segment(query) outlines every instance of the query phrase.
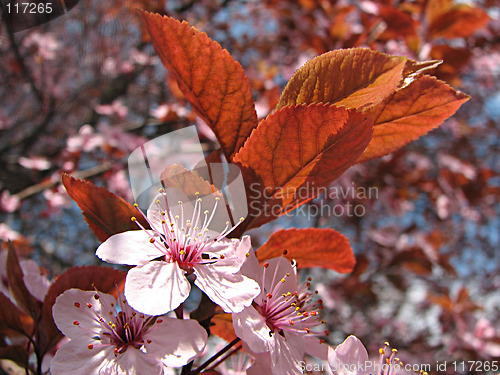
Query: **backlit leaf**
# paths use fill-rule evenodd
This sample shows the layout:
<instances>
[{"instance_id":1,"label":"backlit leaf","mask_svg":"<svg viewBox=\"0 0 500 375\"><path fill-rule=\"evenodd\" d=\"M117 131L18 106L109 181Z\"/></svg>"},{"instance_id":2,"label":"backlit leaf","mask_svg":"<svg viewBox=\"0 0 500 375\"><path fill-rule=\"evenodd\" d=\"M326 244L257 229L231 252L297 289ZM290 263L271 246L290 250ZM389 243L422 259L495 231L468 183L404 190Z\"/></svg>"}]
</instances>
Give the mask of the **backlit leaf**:
<instances>
[{"instance_id":1,"label":"backlit leaf","mask_svg":"<svg viewBox=\"0 0 500 375\"><path fill-rule=\"evenodd\" d=\"M406 60L404 57L386 55L382 53L363 48L356 48L331 51L321 55L309 61L294 74L283 91L276 109L295 104L328 103L355 109L363 109L375 106L394 91L401 79Z\"/></svg>"},{"instance_id":2,"label":"backlit leaf","mask_svg":"<svg viewBox=\"0 0 500 375\"><path fill-rule=\"evenodd\" d=\"M434 18L433 22L429 25L429 35L434 38L441 37L450 39L455 38L465 38L470 36L477 30L485 26L490 20L488 14L482 9L465 4L457 4L449 9L448 11Z\"/></svg>"},{"instance_id":3,"label":"backlit leaf","mask_svg":"<svg viewBox=\"0 0 500 375\"><path fill-rule=\"evenodd\" d=\"M246 229L259 226L281 215L314 198L348 168L363 151L371 138L373 124L364 115L356 111L323 104L306 105L285 107L270 115L259 124L243 147L234 159L242 168L247 186L247 194L249 202L249 214L242 225Z\"/></svg>"},{"instance_id":4,"label":"backlit leaf","mask_svg":"<svg viewBox=\"0 0 500 375\"><path fill-rule=\"evenodd\" d=\"M374 130L372 140L358 161L360 162L385 155L392 152L417 139L438 126L446 119L455 113L462 104L469 99L469 96L452 88L445 83L430 76L425 75L420 77L408 86L398 91L394 95L387 99L373 110Z\"/></svg>"},{"instance_id":5,"label":"backlit leaf","mask_svg":"<svg viewBox=\"0 0 500 375\"><path fill-rule=\"evenodd\" d=\"M162 185L166 188L175 188L185 193L189 197L193 196L197 193L204 195L212 194L214 191L211 184L206 180L192 171L187 169L181 165L177 164L173 164L166 167L164 171L161 174Z\"/></svg>"},{"instance_id":6,"label":"backlit leaf","mask_svg":"<svg viewBox=\"0 0 500 375\"><path fill-rule=\"evenodd\" d=\"M233 59L219 44L185 22L180 22L171 18L145 12L141 12L143 19L150 34L156 51L163 63L175 77L181 90L196 112L208 124L215 134L226 156L230 159L238 151L257 124L257 118L249 82L240 64Z\"/></svg>"},{"instance_id":7,"label":"backlit leaf","mask_svg":"<svg viewBox=\"0 0 500 375\"><path fill-rule=\"evenodd\" d=\"M90 228L100 241L104 241L111 236L115 234L130 230L138 230L137 224L131 221L131 217L135 216L140 223L147 229L149 225L134 206L104 188L99 187L88 181L76 179L66 174L62 174L62 182L71 198L78 204Z\"/></svg>"},{"instance_id":8,"label":"backlit leaf","mask_svg":"<svg viewBox=\"0 0 500 375\"><path fill-rule=\"evenodd\" d=\"M354 255L347 238L340 233L332 229L326 228L317 228L297 229L293 228L275 232L271 236L256 252L257 257L260 263L273 258L283 255L283 250L287 251L285 257L288 259L296 259L298 268L318 267L331 269L341 273L348 273L352 271L356 263Z\"/></svg>"}]
</instances>

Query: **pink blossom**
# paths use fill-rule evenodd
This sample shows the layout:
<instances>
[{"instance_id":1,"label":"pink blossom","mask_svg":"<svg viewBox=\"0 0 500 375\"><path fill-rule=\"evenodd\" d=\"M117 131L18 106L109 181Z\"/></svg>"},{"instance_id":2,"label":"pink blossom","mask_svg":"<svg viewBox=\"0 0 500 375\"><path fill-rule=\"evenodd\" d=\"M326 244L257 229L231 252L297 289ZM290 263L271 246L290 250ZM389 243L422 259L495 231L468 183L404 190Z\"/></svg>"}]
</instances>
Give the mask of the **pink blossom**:
<instances>
[{"instance_id":1,"label":"pink blossom","mask_svg":"<svg viewBox=\"0 0 500 375\"><path fill-rule=\"evenodd\" d=\"M13 212L17 210L20 206L20 199L16 196L18 195L11 195L8 190L4 190L1 194L0 197L0 210L2 211L9 212Z\"/></svg>"},{"instance_id":2,"label":"pink blossom","mask_svg":"<svg viewBox=\"0 0 500 375\"><path fill-rule=\"evenodd\" d=\"M396 349L389 350L389 344L386 342L384 347L379 349L379 361L370 361L367 350L357 337L351 335L341 344L335 349L329 348L328 355L328 361L331 369L334 375L406 375L415 374L415 372L408 370L411 366L403 364L396 355L397 351Z\"/></svg>"},{"instance_id":3,"label":"pink blossom","mask_svg":"<svg viewBox=\"0 0 500 375\"><path fill-rule=\"evenodd\" d=\"M205 346L207 337L205 330L195 320L181 320L172 318L148 316L137 312L129 306L126 300L120 295L117 301L112 295L91 291L85 291L71 288L58 297L53 308L53 314L56 325L70 340L59 349L51 362L51 374L96 375L108 374L125 375L136 375L140 374L163 375L165 366L180 367L186 364L201 353Z\"/></svg>"},{"instance_id":4,"label":"pink blossom","mask_svg":"<svg viewBox=\"0 0 500 375\"><path fill-rule=\"evenodd\" d=\"M271 260L260 267L255 257L250 257L244 267L244 273L260 281L261 293L254 301L253 305L246 308L241 312L233 315L233 323L236 333L248 347L251 351L257 354L256 366L269 367L273 375L284 375L301 374L300 363L306 353L326 360L328 346L319 337L329 334L320 328L324 323L320 318L319 312L322 308L322 301L312 299L317 294L310 291L310 278L306 283L299 285L295 266L283 257Z\"/></svg>"},{"instance_id":5,"label":"pink blossom","mask_svg":"<svg viewBox=\"0 0 500 375\"><path fill-rule=\"evenodd\" d=\"M250 237L246 236L241 240L224 238L236 227L229 228L229 222L219 235L208 229L217 208L218 198L215 198L215 204L211 215L208 210L202 211L202 198L196 199L192 213L188 215L182 202L179 202L180 211L178 216L161 206L161 198L168 205L164 191L148 210L147 216L138 210L150 224L151 230L129 231L112 236L99 246L96 253L98 257L107 262L137 266L128 272L125 285L125 294L130 304L139 311L153 315L163 314L176 308L188 297L191 287L187 276L196 275L195 284L213 301L222 307L225 312L238 312L251 304L256 295L260 292L258 284L253 280L240 274L240 268L251 251ZM135 217L131 219L140 226Z\"/></svg>"},{"instance_id":6,"label":"pink blossom","mask_svg":"<svg viewBox=\"0 0 500 375\"><path fill-rule=\"evenodd\" d=\"M23 274L23 280L28 291L39 301L43 301L51 284L48 278L48 271L37 264L37 263L30 259L21 259L20 264ZM9 298L13 303L17 305L14 297L10 291L7 275L7 259L8 251L0 251L0 292Z\"/></svg>"}]
</instances>

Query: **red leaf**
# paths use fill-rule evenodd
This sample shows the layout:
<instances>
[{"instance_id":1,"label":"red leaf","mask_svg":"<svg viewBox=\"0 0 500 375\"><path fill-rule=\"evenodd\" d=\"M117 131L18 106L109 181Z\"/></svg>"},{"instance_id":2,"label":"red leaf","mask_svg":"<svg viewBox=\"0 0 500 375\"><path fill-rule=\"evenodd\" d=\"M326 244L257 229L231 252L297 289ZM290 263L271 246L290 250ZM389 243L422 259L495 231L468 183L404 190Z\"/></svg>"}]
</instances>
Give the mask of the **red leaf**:
<instances>
[{"instance_id":1,"label":"red leaf","mask_svg":"<svg viewBox=\"0 0 500 375\"><path fill-rule=\"evenodd\" d=\"M257 124L257 118L249 82L240 64L233 59L219 44L185 22L180 22L174 19L156 14L141 12L142 18L150 34L156 51L164 65L175 77L181 90L196 112L210 127L215 134L225 155L230 159L238 151Z\"/></svg>"},{"instance_id":2,"label":"red leaf","mask_svg":"<svg viewBox=\"0 0 500 375\"><path fill-rule=\"evenodd\" d=\"M458 4L451 7L445 12L438 15L434 15L431 23L429 27L429 35L433 38L443 37L448 39L459 38L466 38L472 35L477 30L486 26L490 19L487 13L482 9L465 4Z\"/></svg>"},{"instance_id":3,"label":"red leaf","mask_svg":"<svg viewBox=\"0 0 500 375\"><path fill-rule=\"evenodd\" d=\"M277 109L296 104L327 103L354 109L363 109L371 107L379 103L394 91L401 81L403 68L406 60L404 57L392 56L364 48L355 48L340 50L330 51L309 61L294 74L283 91Z\"/></svg>"},{"instance_id":4,"label":"red leaf","mask_svg":"<svg viewBox=\"0 0 500 375\"><path fill-rule=\"evenodd\" d=\"M298 268L318 267L331 269L341 273L348 273L353 270L356 262L353 252L346 237L340 233L332 229L326 228L317 228L297 229L293 228L275 232L271 236L256 252L257 257L260 263L273 258L281 256L284 250L288 251L285 256L288 259L296 259Z\"/></svg>"},{"instance_id":5,"label":"red leaf","mask_svg":"<svg viewBox=\"0 0 500 375\"><path fill-rule=\"evenodd\" d=\"M348 168L361 154L370 140L372 129L371 121L366 119L364 115L356 111L322 104L285 107L264 119L252 133L245 145L233 159L242 166L248 190L249 215L242 225L246 229L257 227L281 215L314 198Z\"/></svg>"},{"instance_id":6,"label":"red leaf","mask_svg":"<svg viewBox=\"0 0 500 375\"><path fill-rule=\"evenodd\" d=\"M371 111L374 123L374 130L372 140L358 161L361 162L388 154L417 139L424 134L440 125L443 121L455 113L458 108L470 98L465 93L458 92L443 82L431 76L423 75L414 80L411 84L398 91Z\"/></svg>"},{"instance_id":7,"label":"red leaf","mask_svg":"<svg viewBox=\"0 0 500 375\"><path fill-rule=\"evenodd\" d=\"M0 292L0 328L2 329L7 328L26 335L25 328L21 321L20 316L23 314L14 303L12 303L10 299Z\"/></svg>"},{"instance_id":8,"label":"red leaf","mask_svg":"<svg viewBox=\"0 0 500 375\"><path fill-rule=\"evenodd\" d=\"M130 230L138 230L137 224L131 221L131 217L135 216L140 223L146 228L150 226L134 206L104 188L99 187L88 181L76 179L64 173L62 176L62 182L71 198L78 204L90 228L99 240L103 242L112 235Z\"/></svg>"},{"instance_id":9,"label":"red leaf","mask_svg":"<svg viewBox=\"0 0 500 375\"><path fill-rule=\"evenodd\" d=\"M12 361L16 363L24 368L29 368L29 354L24 346L18 345L11 345L4 347L0 348L0 359L7 359Z\"/></svg>"}]
</instances>

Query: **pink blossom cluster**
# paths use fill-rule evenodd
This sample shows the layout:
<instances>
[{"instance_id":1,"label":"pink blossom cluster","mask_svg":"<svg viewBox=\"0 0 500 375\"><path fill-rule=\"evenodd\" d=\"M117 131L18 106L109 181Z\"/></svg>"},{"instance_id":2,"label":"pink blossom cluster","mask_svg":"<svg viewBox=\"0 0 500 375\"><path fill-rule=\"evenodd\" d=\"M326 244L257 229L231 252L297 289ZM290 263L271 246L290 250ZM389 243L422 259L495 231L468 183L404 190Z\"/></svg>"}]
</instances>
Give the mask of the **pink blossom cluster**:
<instances>
[{"instance_id":1,"label":"pink blossom cluster","mask_svg":"<svg viewBox=\"0 0 500 375\"><path fill-rule=\"evenodd\" d=\"M335 349L327 344L326 322L322 319L323 302L311 288L311 277L300 283L295 262L283 256L266 261L261 265L254 254L249 235L238 239L228 237L244 219L232 227L228 221L222 231L213 231L212 224L221 200L216 196L212 210L203 209L204 198L197 193L193 203L179 201L177 207L170 207L165 192L163 188L145 214L137 207L137 217L130 218L139 228L113 235L98 247L96 255L106 262L131 266L126 277L123 294L118 292L118 298L102 292L69 289L58 297L53 308L54 320L60 331L70 340L57 351L51 363L51 374L169 374L170 368L186 366L206 352L207 332L198 322L184 314L183 305L195 286L226 313L231 313L235 333L238 337L226 349L240 342L246 358L235 368L225 365L217 368L225 374L250 374L294 375L304 373L304 359L307 355L315 357L327 364L327 373L345 374L345 367L368 360L366 349L353 335ZM393 353L387 357L381 349L381 362L390 364L377 374L397 373L393 367L398 364ZM198 374L207 366L203 364L196 370L190 370L189 374ZM149 229L140 224L139 214L148 223ZM359 369L349 374L367 374Z\"/></svg>"}]
</instances>

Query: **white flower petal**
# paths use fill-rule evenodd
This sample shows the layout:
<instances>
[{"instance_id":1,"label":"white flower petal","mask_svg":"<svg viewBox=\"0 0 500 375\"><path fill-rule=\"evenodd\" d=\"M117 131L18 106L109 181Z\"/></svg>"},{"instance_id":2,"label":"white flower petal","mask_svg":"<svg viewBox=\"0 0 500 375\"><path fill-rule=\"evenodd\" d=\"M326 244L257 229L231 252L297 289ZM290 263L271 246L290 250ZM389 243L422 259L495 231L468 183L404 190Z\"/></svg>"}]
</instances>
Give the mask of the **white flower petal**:
<instances>
[{"instance_id":1,"label":"white flower petal","mask_svg":"<svg viewBox=\"0 0 500 375\"><path fill-rule=\"evenodd\" d=\"M247 375L258 375L269 374L271 367L272 369L272 364L271 357L270 353L253 353L254 361L252 365L246 372Z\"/></svg>"},{"instance_id":2,"label":"white flower petal","mask_svg":"<svg viewBox=\"0 0 500 375\"><path fill-rule=\"evenodd\" d=\"M106 370L108 370L100 373L108 375L122 374L127 375L142 375L144 374L159 375L163 374L163 363L156 357L143 352L130 346L124 353L118 355Z\"/></svg>"},{"instance_id":3,"label":"white flower petal","mask_svg":"<svg viewBox=\"0 0 500 375\"><path fill-rule=\"evenodd\" d=\"M105 368L113 359L114 355L112 346L101 348L88 349L89 340L79 339L70 341L62 346L56 353L50 364L50 368L52 375L65 375L69 374L76 375L102 375L101 369Z\"/></svg>"},{"instance_id":4,"label":"white flower petal","mask_svg":"<svg viewBox=\"0 0 500 375\"><path fill-rule=\"evenodd\" d=\"M268 352L274 347L274 340L270 335L270 330L266 323L265 319L253 306L245 308L242 312L232 314L233 325L237 336L244 341L253 352L257 353Z\"/></svg>"},{"instance_id":5,"label":"white flower petal","mask_svg":"<svg viewBox=\"0 0 500 375\"><path fill-rule=\"evenodd\" d=\"M275 258L268 261L269 265L265 272L264 290L266 293L271 291L281 279L285 277L286 273L291 275L285 279L286 281L281 287L281 293L285 293L288 292L292 293L298 290L299 286L298 284L298 280L296 271L296 267L292 267L291 262L287 259L283 257ZM260 278L258 281L261 282Z\"/></svg>"},{"instance_id":6,"label":"white flower petal","mask_svg":"<svg viewBox=\"0 0 500 375\"><path fill-rule=\"evenodd\" d=\"M250 306L254 298L261 292L257 282L239 274L229 274L225 272L225 266L218 268L218 262L210 265L198 265L194 267L196 276L195 284L214 302L221 306L224 311L233 313L242 311L244 307Z\"/></svg>"},{"instance_id":7,"label":"white flower petal","mask_svg":"<svg viewBox=\"0 0 500 375\"><path fill-rule=\"evenodd\" d=\"M108 316L108 310L106 307L112 303L116 303L115 297L107 294L99 293L99 301L94 298L97 293L94 291L85 291L78 289L69 289L57 297L56 301L52 309L54 321L61 332L66 336L72 339L80 337L86 337L90 340L94 336L102 332L102 327L100 323L96 321L95 314L102 316Z\"/></svg>"},{"instance_id":8,"label":"white flower petal","mask_svg":"<svg viewBox=\"0 0 500 375\"><path fill-rule=\"evenodd\" d=\"M365 364L369 359L368 354L364 346L359 339L351 335L341 344L334 350L330 348L328 355L328 360L331 369L334 375L366 375L366 372L357 370L363 368L358 365L361 364Z\"/></svg>"},{"instance_id":9,"label":"white flower petal","mask_svg":"<svg viewBox=\"0 0 500 375\"><path fill-rule=\"evenodd\" d=\"M149 243L151 237L148 234L154 235L152 231L135 230L117 234L110 237L97 248L96 256L109 263L132 265L142 265L152 260L165 254L155 246L162 246L160 245ZM156 238L159 242L159 237Z\"/></svg>"},{"instance_id":10,"label":"white flower petal","mask_svg":"<svg viewBox=\"0 0 500 375\"><path fill-rule=\"evenodd\" d=\"M274 337L276 344L274 350L271 351L272 367L272 371L273 375L298 375L302 374L300 363L304 358L304 342L302 338L296 335L285 332L286 338L275 332Z\"/></svg>"},{"instance_id":11,"label":"white flower petal","mask_svg":"<svg viewBox=\"0 0 500 375\"><path fill-rule=\"evenodd\" d=\"M145 337L145 348L148 354L152 354L161 358L164 364L169 367L180 367L188 363L202 352L206 344L207 334L205 330L195 320L182 320L164 317L166 318L159 318L151 330Z\"/></svg>"},{"instance_id":12,"label":"white flower petal","mask_svg":"<svg viewBox=\"0 0 500 375\"><path fill-rule=\"evenodd\" d=\"M328 361L328 355L330 347L325 343L320 342L319 338L308 338L307 335L304 339L304 344L305 352L309 355L315 357L324 361Z\"/></svg>"},{"instance_id":13,"label":"white flower petal","mask_svg":"<svg viewBox=\"0 0 500 375\"><path fill-rule=\"evenodd\" d=\"M188 296L191 287L187 279L184 275L184 271L179 267L177 263L169 263L162 261L153 261L145 265L135 267L129 271L126 278L124 294L131 307L140 312L150 315L162 315L177 308Z\"/></svg>"},{"instance_id":14,"label":"white flower petal","mask_svg":"<svg viewBox=\"0 0 500 375\"><path fill-rule=\"evenodd\" d=\"M224 272L231 273L239 272L243 264L247 258L247 256L252 250L250 238L249 236L244 236L241 240L233 239L226 239L215 242L208 248L207 253L212 254L223 255L224 259L217 260L217 267L224 267Z\"/></svg>"},{"instance_id":15,"label":"white flower petal","mask_svg":"<svg viewBox=\"0 0 500 375\"><path fill-rule=\"evenodd\" d=\"M24 259L20 261L20 264L24 275L23 279L28 290L32 295L40 301L43 301L48 291L51 284L47 277L47 270L45 273L40 267L37 263L30 259Z\"/></svg>"}]
</instances>

